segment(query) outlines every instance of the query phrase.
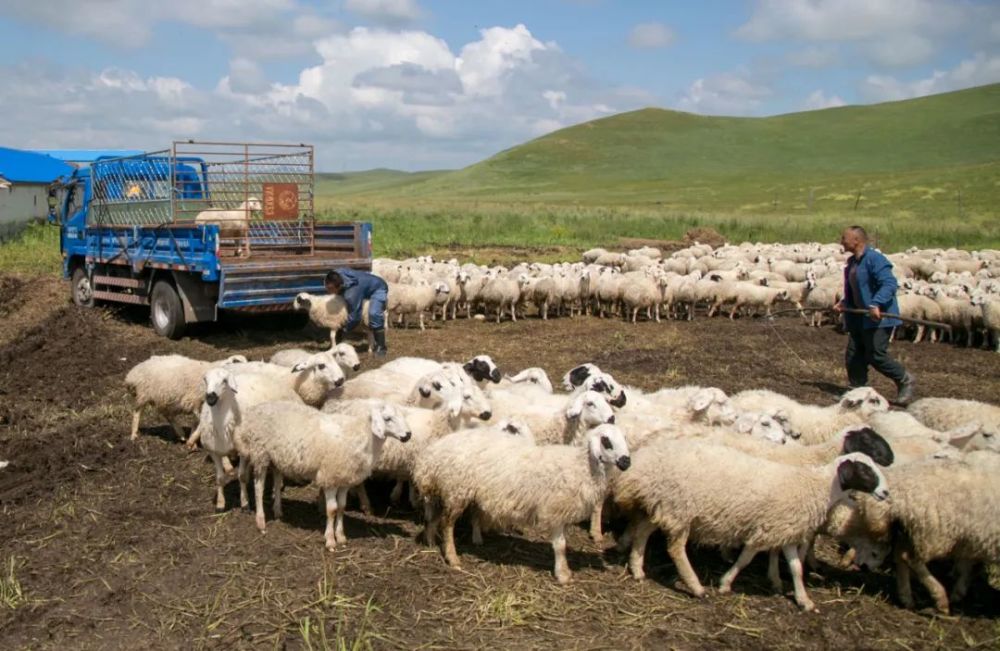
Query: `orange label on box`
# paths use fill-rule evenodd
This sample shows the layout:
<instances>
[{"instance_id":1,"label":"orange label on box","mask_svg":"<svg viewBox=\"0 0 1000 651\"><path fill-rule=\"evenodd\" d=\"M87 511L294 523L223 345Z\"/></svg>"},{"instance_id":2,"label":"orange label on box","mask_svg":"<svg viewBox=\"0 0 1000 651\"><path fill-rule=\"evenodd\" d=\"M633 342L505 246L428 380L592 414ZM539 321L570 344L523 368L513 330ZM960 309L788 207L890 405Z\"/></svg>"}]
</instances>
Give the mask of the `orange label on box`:
<instances>
[{"instance_id":1,"label":"orange label on box","mask_svg":"<svg viewBox=\"0 0 1000 651\"><path fill-rule=\"evenodd\" d=\"M298 185L294 183L263 183L263 215L265 219L293 219L299 217L299 198Z\"/></svg>"}]
</instances>

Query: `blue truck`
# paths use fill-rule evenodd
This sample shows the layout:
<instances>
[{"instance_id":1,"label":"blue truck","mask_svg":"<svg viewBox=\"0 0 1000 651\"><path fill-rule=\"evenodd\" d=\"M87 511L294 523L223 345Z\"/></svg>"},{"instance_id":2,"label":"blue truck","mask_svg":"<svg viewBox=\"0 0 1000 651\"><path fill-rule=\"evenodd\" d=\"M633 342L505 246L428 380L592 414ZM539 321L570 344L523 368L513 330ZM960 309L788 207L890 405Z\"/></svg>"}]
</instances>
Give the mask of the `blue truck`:
<instances>
[{"instance_id":1,"label":"blue truck","mask_svg":"<svg viewBox=\"0 0 1000 651\"><path fill-rule=\"evenodd\" d=\"M77 169L65 183L58 212L64 277L70 281L72 301L86 308L103 301L149 306L153 330L166 337L179 339L188 324L216 320L221 310L264 312L291 310L297 292L322 293L325 272L340 267L370 270L372 224L359 222L316 222L314 214L314 151L310 145L192 142L174 142L170 149L128 156L99 156Z\"/></svg>"}]
</instances>

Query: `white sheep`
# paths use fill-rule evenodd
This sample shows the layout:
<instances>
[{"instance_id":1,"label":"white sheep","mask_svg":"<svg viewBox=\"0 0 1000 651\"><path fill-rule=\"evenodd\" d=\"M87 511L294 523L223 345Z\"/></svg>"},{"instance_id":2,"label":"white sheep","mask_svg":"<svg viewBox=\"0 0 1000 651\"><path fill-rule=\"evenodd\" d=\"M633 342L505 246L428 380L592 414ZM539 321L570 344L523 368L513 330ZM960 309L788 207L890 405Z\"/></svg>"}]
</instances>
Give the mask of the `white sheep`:
<instances>
[{"instance_id":1,"label":"white sheep","mask_svg":"<svg viewBox=\"0 0 1000 651\"><path fill-rule=\"evenodd\" d=\"M198 417L204 397L202 379L205 373L212 368L231 364L248 362L245 356L235 355L216 362L195 360L181 355L174 354L151 357L133 367L126 376L124 382L133 399L133 415L130 437L133 441L137 439L142 411L146 406L152 406L168 421L180 440L184 441L187 437L175 418L180 415L188 414ZM189 446L194 447L193 441Z\"/></svg>"},{"instance_id":2,"label":"white sheep","mask_svg":"<svg viewBox=\"0 0 1000 651\"><path fill-rule=\"evenodd\" d=\"M425 498L426 536L429 544L433 544L440 523L445 557L451 567L461 567L454 541L454 524L463 511L473 505L491 523L505 527L530 527L545 531L551 540L555 555L554 573L561 585L570 582L571 574L566 558L565 527L589 517L598 503L604 499L607 485L607 468L612 465L626 471L630 464L629 451L620 430L612 425L602 425L588 432L585 446L550 445L528 446L509 437L486 436L476 437L451 435L434 442L418 459L414 474L414 481Z\"/></svg>"},{"instance_id":3,"label":"white sheep","mask_svg":"<svg viewBox=\"0 0 1000 651\"><path fill-rule=\"evenodd\" d=\"M359 371L361 366L360 359L354 347L346 342L335 345L328 351L346 375ZM270 363L281 366L292 367L307 360L314 353L300 348L292 348L279 351L270 358Z\"/></svg>"},{"instance_id":4,"label":"white sheep","mask_svg":"<svg viewBox=\"0 0 1000 651\"><path fill-rule=\"evenodd\" d=\"M515 306L520 298L520 289L517 281L505 278L498 277L489 279L479 291L479 298L486 306L487 310L495 307L496 321L500 323L504 309L509 308L512 320L517 321Z\"/></svg>"},{"instance_id":5,"label":"white sheep","mask_svg":"<svg viewBox=\"0 0 1000 651\"><path fill-rule=\"evenodd\" d=\"M911 569L929 592L939 613L948 614L951 605L945 589L926 566L930 561L941 558L953 558L959 573L951 597L951 602L962 600L968 588L972 566L976 561L995 562L1000 556L1000 475L997 464L982 465L946 459L934 459L889 469L886 473L892 486L892 499L885 504L873 504L868 500L859 500L859 507L869 511L865 520L878 523L873 530L892 533L898 594L901 604L910 609L914 604L910 582ZM874 567L880 558L874 560L865 545L858 545L858 563ZM874 535L871 540L877 548L880 539ZM990 459L998 456L992 453L986 453Z\"/></svg>"},{"instance_id":6,"label":"white sheep","mask_svg":"<svg viewBox=\"0 0 1000 651\"><path fill-rule=\"evenodd\" d=\"M342 524L348 489L365 481L376 464L387 435L404 442L410 438L408 425L400 416L397 408L385 402L371 408L367 418L323 413L300 403L288 402L269 402L246 410L240 425L235 428L233 437L240 456L240 470L241 494L245 492L249 469L254 468L256 526L263 533L266 528L263 500L267 470L272 469L275 518L281 518L281 492L284 478L313 482L325 492L327 520L325 538L327 550L334 550L337 544L346 542Z\"/></svg>"},{"instance_id":7,"label":"white sheep","mask_svg":"<svg viewBox=\"0 0 1000 651\"><path fill-rule=\"evenodd\" d=\"M212 208L201 211L194 218L195 223L204 225L211 224L219 225L219 237L244 237L248 234L250 216L253 211L262 211L263 207L261 200L255 197L251 197L240 203L236 209L218 209Z\"/></svg>"},{"instance_id":8,"label":"white sheep","mask_svg":"<svg viewBox=\"0 0 1000 651\"><path fill-rule=\"evenodd\" d=\"M216 510L220 512L226 508L223 488L229 469L228 458L235 450L233 431L242 421L242 415L249 407L266 402L284 400L294 402L302 402L290 385L274 382L270 376L253 373L244 373L237 377L230 368L224 366L210 369L204 376L201 385L204 399L196 432L202 446L212 458L216 472ZM247 503L244 495L241 503Z\"/></svg>"},{"instance_id":9,"label":"white sheep","mask_svg":"<svg viewBox=\"0 0 1000 651\"><path fill-rule=\"evenodd\" d=\"M396 481L391 498L393 502L399 501L404 482L411 480L415 459L432 441L463 427L469 427L474 420L488 421L492 416L489 404L484 402L480 394L470 387L463 387L457 391L446 395L445 400L433 409L409 406L400 406L401 412L410 428L413 440L405 446L391 441L386 442L379 459L373 467L373 473ZM361 417L375 404L383 401L372 399L329 400L322 410L326 413L339 413ZM363 511L370 512L370 502L361 485L358 490ZM411 493L411 502L415 507L415 495Z\"/></svg>"},{"instance_id":10,"label":"white sheep","mask_svg":"<svg viewBox=\"0 0 1000 651\"><path fill-rule=\"evenodd\" d=\"M824 466L802 467L772 462L706 441L662 439L636 452L632 470L615 480L614 500L628 511L647 514L636 528L629 563L633 576L642 578L645 546L650 534L659 527L667 537L669 554L687 588L698 597L706 594L687 557L686 543L743 548L738 559L720 580L719 592L728 594L737 575L759 552L782 548L793 578L796 602L805 610L816 609L805 590L799 548L807 544L823 524L831 507L848 498L847 490L870 492L882 500L888 496L885 479L876 464L862 454L845 455Z\"/></svg>"},{"instance_id":11,"label":"white sheep","mask_svg":"<svg viewBox=\"0 0 1000 651\"><path fill-rule=\"evenodd\" d=\"M450 287L446 282L437 281L432 284L426 285L404 285L394 284L389 289L389 303L387 307L387 312L398 315L401 321L408 315L418 315L420 330L425 330L424 313L433 310L438 304L439 299L445 300L450 294Z\"/></svg>"},{"instance_id":12,"label":"white sheep","mask_svg":"<svg viewBox=\"0 0 1000 651\"><path fill-rule=\"evenodd\" d=\"M541 443L549 443L570 444L578 441L591 428L603 423L615 423L615 416L605 397L601 394L593 391L585 391L571 396L553 395L544 400L542 395L533 397L532 401L526 401L522 395L497 392L493 393L492 405L495 413L502 418L516 418L526 423L533 433L536 440Z\"/></svg>"},{"instance_id":13,"label":"white sheep","mask_svg":"<svg viewBox=\"0 0 1000 651\"><path fill-rule=\"evenodd\" d=\"M926 426L941 431L953 430L971 423L980 423L990 427L993 431L1000 429L1000 407L979 401L944 398L922 398L909 405L907 411Z\"/></svg>"},{"instance_id":14,"label":"white sheep","mask_svg":"<svg viewBox=\"0 0 1000 651\"><path fill-rule=\"evenodd\" d=\"M873 413L887 411L889 407L887 400L870 387L860 387L849 391L843 395L838 403L825 407L801 404L783 395L767 390L756 390L744 391L734 395L731 399L735 407L748 410L761 409L781 410L786 418L790 428L801 434L801 443L808 445L823 442L846 427L863 424L868 416Z\"/></svg>"},{"instance_id":15,"label":"white sheep","mask_svg":"<svg viewBox=\"0 0 1000 651\"><path fill-rule=\"evenodd\" d=\"M977 293L972 296L970 301L973 306L981 309L984 329L986 332L985 343L988 347L992 338L992 347L995 352L1000 353L1000 297L990 296L984 293Z\"/></svg>"}]
</instances>

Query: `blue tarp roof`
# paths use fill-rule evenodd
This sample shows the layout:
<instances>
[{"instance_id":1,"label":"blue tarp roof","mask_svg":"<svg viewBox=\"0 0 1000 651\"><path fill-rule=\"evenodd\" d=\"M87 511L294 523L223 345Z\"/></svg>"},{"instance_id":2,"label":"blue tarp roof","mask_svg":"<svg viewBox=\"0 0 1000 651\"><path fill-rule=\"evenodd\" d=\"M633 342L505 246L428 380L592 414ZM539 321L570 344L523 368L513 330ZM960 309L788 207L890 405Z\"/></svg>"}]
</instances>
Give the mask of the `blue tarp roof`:
<instances>
[{"instance_id":1,"label":"blue tarp roof","mask_svg":"<svg viewBox=\"0 0 1000 651\"><path fill-rule=\"evenodd\" d=\"M27 151L0 147L0 176L13 183L50 183L62 176L67 176L73 172L74 168L66 163L49 156Z\"/></svg>"},{"instance_id":2,"label":"blue tarp roof","mask_svg":"<svg viewBox=\"0 0 1000 651\"><path fill-rule=\"evenodd\" d=\"M136 156L144 153L143 150L113 149L100 150L72 149L68 150L33 150L37 153L44 154L64 161L84 163L90 163L102 157L108 157L115 158L132 156Z\"/></svg>"}]
</instances>

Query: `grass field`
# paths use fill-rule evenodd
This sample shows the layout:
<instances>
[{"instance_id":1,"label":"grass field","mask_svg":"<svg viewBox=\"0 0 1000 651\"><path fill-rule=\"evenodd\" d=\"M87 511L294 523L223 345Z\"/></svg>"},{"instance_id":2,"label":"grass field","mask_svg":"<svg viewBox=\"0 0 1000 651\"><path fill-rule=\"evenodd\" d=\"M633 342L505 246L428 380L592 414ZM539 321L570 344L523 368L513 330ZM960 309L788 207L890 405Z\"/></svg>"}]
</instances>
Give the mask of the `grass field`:
<instances>
[{"instance_id":1,"label":"grass field","mask_svg":"<svg viewBox=\"0 0 1000 651\"><path fill-rule=\"evenodd\" d=\"M879 233L881 246L888 251L915 246L1000 247L1000 153L1000 83L951 93L880 105L847 107L764 118L721 118L650 109L618 115L557 131L458 171L415 174L382 170L324 177L317 185L317 208L327 218L362 218L376 223L376 248L382 255L402 255L438 248L480 246L584 247L615 243L619 237L676 239L693 226L713 227L732 241L755 240L775 241L834 240L843 225L858 222Z\"/></svg>"}]
</instances>

